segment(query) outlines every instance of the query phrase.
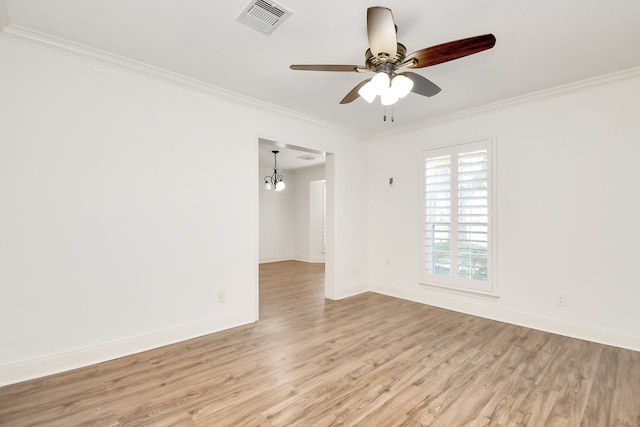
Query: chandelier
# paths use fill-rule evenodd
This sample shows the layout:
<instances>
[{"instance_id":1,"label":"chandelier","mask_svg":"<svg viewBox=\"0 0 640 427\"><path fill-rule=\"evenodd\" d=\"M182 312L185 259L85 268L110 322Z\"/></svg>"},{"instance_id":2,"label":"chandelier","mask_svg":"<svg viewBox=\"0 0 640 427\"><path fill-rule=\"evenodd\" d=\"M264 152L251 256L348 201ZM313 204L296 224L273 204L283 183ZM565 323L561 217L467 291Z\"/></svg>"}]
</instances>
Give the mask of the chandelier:
<instances>
[{"instance_id":1,"label":"chandelier","mask_svg":"<svg viewBox=\"0 0 640 427\"><path fill-rule=\"evenodd\" d=\"M270 190L274 189L276 191L281 191L285 189L285 184L283 180L283 175L278 174L277 163L277 155L280 151L274 150L272 152L274 155L274 173L270 176L264 176L264 186L266 190Z\"/></svg>"}]
</instances>

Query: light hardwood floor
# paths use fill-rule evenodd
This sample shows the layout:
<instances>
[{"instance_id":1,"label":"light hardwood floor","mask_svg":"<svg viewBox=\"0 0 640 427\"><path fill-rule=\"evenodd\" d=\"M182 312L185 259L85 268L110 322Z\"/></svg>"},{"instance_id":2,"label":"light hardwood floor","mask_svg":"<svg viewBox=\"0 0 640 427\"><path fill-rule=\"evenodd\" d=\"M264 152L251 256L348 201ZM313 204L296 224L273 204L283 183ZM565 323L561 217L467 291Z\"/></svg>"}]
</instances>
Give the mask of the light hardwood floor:
<instances>
[{"instance_id":1,"label":"light hardwood floor","mask_svg":"<svg viewBox=\"0 0 640 427\"><path fill-rule=\"evenodd\" d=\"M264 426L322 426L345 425L368 426L640 426L640 353L551 334L370 293L339 301L323 300L324 265L289 261L260 265L260 322L63 374L0 388L0 425L5 426Z\"/></svg>"}]
</instances>

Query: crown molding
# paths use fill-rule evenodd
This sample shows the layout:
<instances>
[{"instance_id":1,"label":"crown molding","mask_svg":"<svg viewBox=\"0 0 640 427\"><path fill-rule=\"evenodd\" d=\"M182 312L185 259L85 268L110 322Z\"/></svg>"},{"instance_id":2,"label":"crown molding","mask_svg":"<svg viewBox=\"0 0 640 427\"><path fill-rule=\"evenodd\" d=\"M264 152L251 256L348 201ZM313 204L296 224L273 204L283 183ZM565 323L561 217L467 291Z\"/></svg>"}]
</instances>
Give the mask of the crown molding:
<instances>
[{"instance_id":1,"label":"crown molding","mask_svg":"<svg viewBox=\"0 0 640 427\"><path fill-rule=\"evenodd\" d=\"M273 104L243 95L197 80L186 77L169 71L107 52L12 24L8 24L0 34L1 38L52 51L86 61L98 64L194 90L260 111L274 113L331 129L358 138L369 140L375 140L402 134L430 126L505 108L537 100L600 87L640 78L640 67L567 84L491 103L457 112L423 120L392 129L374 133L362 132Z\"/></svg>"},{"instance_id":2,"label":"crown molding","mask_svg":"<svg viewBox=\"0 0 640 427\"><path fill-rule=\"evenodd\" d=\"M468 117L542 99L554 97L610 85L632 80L640 79L640 67L567 84L495 102L449 114L436 117L405 125L391 130L378 132L374 135L369 135L369 140L375 140L397 135L416 130L433 125Z\"/></svg>"},{"instance_id":3,"label":"crown molding","mask_svg":"<svg viewBox=\"0 0 640 427\"><path fill-rule=\"evenodd\" d=\"M240 94L194 79L137 61L84 45L76 43L16 25L10 24L0 33L1 38L51 51L85 61L103 65L112 68L204 93L211 96L222 98L228 101L265 112L275 113L331 129L357 137L364 137L361 133L349 128L289 109Z\"/></svg>"}]
</instances>

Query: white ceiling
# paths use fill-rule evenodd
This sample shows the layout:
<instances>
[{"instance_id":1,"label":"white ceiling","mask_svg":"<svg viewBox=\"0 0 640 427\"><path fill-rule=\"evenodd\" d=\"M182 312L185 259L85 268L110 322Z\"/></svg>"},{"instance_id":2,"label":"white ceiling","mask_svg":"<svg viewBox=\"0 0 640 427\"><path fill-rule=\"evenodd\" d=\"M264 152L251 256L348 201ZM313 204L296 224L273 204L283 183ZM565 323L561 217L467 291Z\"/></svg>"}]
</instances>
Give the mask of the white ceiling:
<instances>
[{"instance_id":1,"label":"white ceiling","mask_svg":"<svg viewBox=\"0 0 640 427\"><path fill-rule=\"evenodd\" d=\"M21 27L112 53L201 81L205 83L350 129L365 135L550 88L640 66L640 0L492 0L388 1L382 5L360 0L311 2L304 0L284 0L277 2L294 13L271 34L266 35L235 20L250 1L190 0L0 0L0 24L9 22L11 28ZM439 94L429 99L412 93L394 107L395 122L383 121L383 108L377 101L370 105L361 99L345 105L338 105L346 93L369 74L295 71L289 69L289 64L364 64L364 52L367 48L366 8L381 5L391 8L398 28L398 40L411 52L440 43L492 32L498 40L493 49L443 64L416 70L442 88Z\"/></svg>"},{"instance_id":2,"label":"white ceiling","mask_svg":"<svg viewBox=\"0 0 640 427\"><path fill-rule=\"evenodd\" d=\"M259 143L259 166L262 168L274 168L274 156L273 151L277 149L277 165L278 169L288 170L297 169L324 164L326 159L326 153L308 149L303 147L288 145L277 142L260 138Z\"/></svg>"}]
</instances>

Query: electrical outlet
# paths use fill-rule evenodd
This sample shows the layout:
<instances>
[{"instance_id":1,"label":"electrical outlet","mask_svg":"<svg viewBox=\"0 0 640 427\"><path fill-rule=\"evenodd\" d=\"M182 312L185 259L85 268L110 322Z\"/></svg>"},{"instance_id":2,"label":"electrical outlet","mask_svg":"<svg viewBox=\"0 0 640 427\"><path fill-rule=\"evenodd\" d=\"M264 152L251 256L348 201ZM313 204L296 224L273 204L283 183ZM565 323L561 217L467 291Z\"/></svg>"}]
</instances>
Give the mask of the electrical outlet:
<instances>
[{"instance_id":1,"label":"electrical outlet","mask_svg":"<svg viewBox=\"0 0 640 427\"><path fill-rule=\"evenodd\" d=\"M225 302L226 298L226 294L224 290L219 290L217 296L217 301L218 303L222 303Z\"/></svg>"},{"instance_id":2,"label":"electrical outlet","mask_svg":"<svg viewBox=\"0 0 640 427\"><path fill-rule=\"evenodd\" d=\"M557 306L566 307L567 303L567 296L562 294L556 294L555 299L555 303Z\"/></svg>"}]
</instances>

